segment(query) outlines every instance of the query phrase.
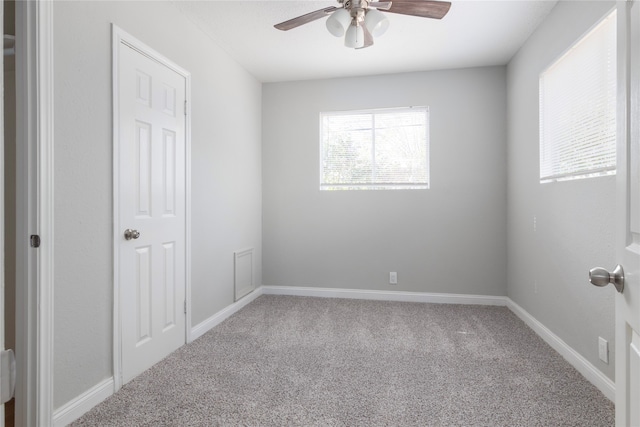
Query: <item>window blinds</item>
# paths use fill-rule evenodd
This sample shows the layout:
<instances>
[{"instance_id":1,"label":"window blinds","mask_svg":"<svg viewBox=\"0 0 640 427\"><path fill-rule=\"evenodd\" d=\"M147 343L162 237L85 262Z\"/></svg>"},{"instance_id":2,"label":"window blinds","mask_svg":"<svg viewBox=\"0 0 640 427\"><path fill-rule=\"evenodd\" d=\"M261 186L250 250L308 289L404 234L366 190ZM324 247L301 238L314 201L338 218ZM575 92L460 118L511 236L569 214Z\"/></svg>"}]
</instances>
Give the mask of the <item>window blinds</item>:
<instances>
[{"instance_id":1,"label":"window blinds","mask_svg":"<svg viewBox=\"0 0 640 427\"><path fill-rule=\"evenodd\" d=\"M564 55L540 75L539 95L540 99L540 182L570 179L615 173L616 161L615 145L616 135L616 20L614 12L577 43Z\"/></svg>"},{"instance_id":2,"label":"window blinds","mask_svg":"<svg viewBox=\"0 0 640 427\"><path fill-rule=\"evenodd\" d=\"M424 107L361 111L353 112L321 113L320 190L352 189L421 189L428 188L429 173L428 144L428 109Z\"/></svg>"}]
</instances>

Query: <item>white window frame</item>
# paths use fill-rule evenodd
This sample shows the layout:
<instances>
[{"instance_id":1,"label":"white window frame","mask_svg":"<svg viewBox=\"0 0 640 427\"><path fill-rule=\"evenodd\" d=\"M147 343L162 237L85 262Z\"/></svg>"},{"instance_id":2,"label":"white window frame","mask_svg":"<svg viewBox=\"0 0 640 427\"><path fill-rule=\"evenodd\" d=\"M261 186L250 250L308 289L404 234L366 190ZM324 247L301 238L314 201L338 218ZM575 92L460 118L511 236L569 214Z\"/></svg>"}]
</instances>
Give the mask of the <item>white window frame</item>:
<instances>
[{"instance_id":1,"label":"white window frame","mask_svg":"<svg viewBox=\"0 0 640 427\"><path fill-rule=\"evenodd\" d=\"M319 187L321 191L348 190L424 190L430 188L430 114L429 107L425 106L411 106L405 107L367 109L344 111L339 111L321 112L319 118ZM323 182L323 159L324 133L323 118L329 116L341 116L370 114L395 112L399 113L412 111L413 112L420 111L425 114L426 162L426 183L379 183L375 182L371 183L348 183L336 184ZM375 125L372 129L372 134L374 175L375 177Z\"/></svg>"},{"instance_id":2,"label":"white window frame","mask_svg":"<svg viewBox=\"0 0 640 427\"><path fill-rule=\"evenodd\" d=\"M558 129L556 133L552 133L545 129L545 117L550 117L550 105L545 111L545 100L549 93L545 91L545 79L556 69L563 66L563 61L568 58L597 31L613 20L615 33L616 10L608 14L581 37L566 51L540 73L539 79L539 174L541 183L545 183L612 175L616 174L615 143L616 90L614 86L612 93L613 99L609 98L610 102L610 115L597 115L604 118L601 123L596 123L592 116L588 124L597 126L596 131L580 133L571 130L584 125L573 118L567 119L566 126ZM596 134L608 129L607 120L615 120L612 127L613 135L603 136L598 137ZM560 146L556 139L559 133L569 134L573 136L563 139L570 142ZM586 149L592 148L597 144L601 144L601 150L595 154L585 154ZM601 165L587 165L588 160L594 161L607 159L611 160ZM571 168L562 171L558 170L562 162L570 163ZM615 73L616 61L614 56L612 60L613 66L613 85L616 79ZM588 142L577 142L580 138L591 141L591 148ZM615 43L611 52L616 55ZM598 141L595 145L592 140ZM586 115L579 118L585 119Z\"/></svg>"}]
</instances>

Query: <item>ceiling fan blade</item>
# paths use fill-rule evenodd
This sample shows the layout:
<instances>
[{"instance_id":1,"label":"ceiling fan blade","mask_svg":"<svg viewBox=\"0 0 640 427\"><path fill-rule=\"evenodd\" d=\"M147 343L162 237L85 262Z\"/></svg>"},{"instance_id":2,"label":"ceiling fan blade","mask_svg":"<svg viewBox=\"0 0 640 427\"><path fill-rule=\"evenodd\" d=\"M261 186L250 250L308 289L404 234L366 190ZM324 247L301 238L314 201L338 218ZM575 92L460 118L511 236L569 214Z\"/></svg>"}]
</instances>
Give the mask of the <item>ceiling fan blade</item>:
<instances>
[{"instance_id":1,"label":"ceiling fan blade","mask_svg":"<svg viewBox=\"0 0 640 427\"><path fill-rule=\"evenodd\" d=\"M416 0L393 0L391 7L386 11L388 12L423 17L437 19L442 19L450 9L451 3L446 1Z\"/></svg>"},{"instance_id":2,"label":"ceiling fan blade","mask_svg":"<svg viewBox=\"0 0 640 427\"><path fill-rule=\"evenodd\" d=\"M339 8L332 6L312 12L300 16L283 22L273 26L276 28L283 31L286 31L291 29L313 21L324 17L328 15Z\"/></svg>"},{"instance_id":3,"label":"ceiling fan blade","mask_svg":"<svg viewBox=\"0 0 640 427\"><path fill-rule=\"evenodd\" d=\"M390 1L386 1L388 2L370 2L368 6L373 7L380 10L390 10L388 9L392 6L392 2Z\"/></svg>"},{"instance_id":4,"label":"ceiling fan blade","mask_svg":"<svg viewBox=\"0 0 640 427\"><path fill-rule=\"evenodd\" d=\"M364 34L364 44L362 47L356 48L358 49L362 49L373 45L373 37L368 29L364 23L363 21L360 25L362 26Z\"/></svg>"}]
</instances>

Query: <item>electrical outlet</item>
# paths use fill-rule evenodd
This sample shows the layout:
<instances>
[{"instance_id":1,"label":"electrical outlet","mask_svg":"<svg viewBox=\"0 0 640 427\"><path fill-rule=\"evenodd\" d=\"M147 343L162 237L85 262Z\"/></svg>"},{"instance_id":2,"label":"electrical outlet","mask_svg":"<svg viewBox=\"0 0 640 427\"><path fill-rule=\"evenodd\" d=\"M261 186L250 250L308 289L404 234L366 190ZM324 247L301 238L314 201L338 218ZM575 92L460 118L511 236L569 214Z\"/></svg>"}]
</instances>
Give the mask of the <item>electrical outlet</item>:
<instances>
[{"instance_id":1,"label":"electrical outlet","mask_svg":"<svg viewBox=\"0 0 640 427\"><path fill-rule=\"evenodd\" d=\"M601 337L599 337L599 357L603 362L607 364L609 363L608 346L608 341Z\"/></svg>"},{"instance_id":2,"label":"electrical outlet","mask_svg":"<svg viewBox=\"0 0 640 427\"><path fill-rule=\"evenodd\" d=\"M389 275L389 284L393 285L397 285L397 272L390 272Z\"/></svg>"}]
</instances>

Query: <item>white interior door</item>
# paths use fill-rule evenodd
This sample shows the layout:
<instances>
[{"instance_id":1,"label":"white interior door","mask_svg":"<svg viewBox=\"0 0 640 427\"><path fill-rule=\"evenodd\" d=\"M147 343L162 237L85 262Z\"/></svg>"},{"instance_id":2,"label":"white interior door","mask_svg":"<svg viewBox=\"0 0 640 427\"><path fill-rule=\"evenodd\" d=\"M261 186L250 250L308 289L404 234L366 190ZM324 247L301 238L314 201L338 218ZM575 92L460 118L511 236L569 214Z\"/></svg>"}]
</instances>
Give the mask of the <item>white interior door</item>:
<instances>
[{"instance_id":1,"label":"white interior door","mask_svg":"<svg viewBox=\"0 0 640 427\"><path fill-rule=\"evenodd\" d=\"M617 292L616 300L616 426L640 426L640 173L640 4L636 1L618 3L618 92L619 96L618 119L617 217L617 257L625 272L625 283L623 292Z\"/></svg>"},{"instance_id":2,"label":"white interior door","mask_svg":"<svg viewBox=\"0 0 640 427\"><path fill-rule=\"evenodd\" d=\"M123 43L119 48L118 68L119 132L118 162L119 172L119 237L116 243L119 247L119 276L121 320L122 381L127 382L184 344L186 337L185 314L186 258L186 171L185 116L186 78L168 67ZM131 230L125 238L125 229Z\"/></svg>"}]
</instances>

